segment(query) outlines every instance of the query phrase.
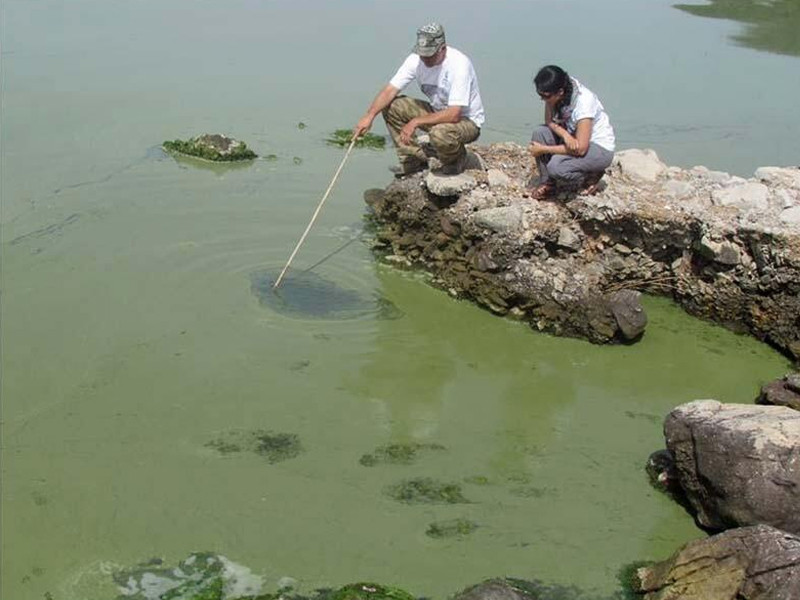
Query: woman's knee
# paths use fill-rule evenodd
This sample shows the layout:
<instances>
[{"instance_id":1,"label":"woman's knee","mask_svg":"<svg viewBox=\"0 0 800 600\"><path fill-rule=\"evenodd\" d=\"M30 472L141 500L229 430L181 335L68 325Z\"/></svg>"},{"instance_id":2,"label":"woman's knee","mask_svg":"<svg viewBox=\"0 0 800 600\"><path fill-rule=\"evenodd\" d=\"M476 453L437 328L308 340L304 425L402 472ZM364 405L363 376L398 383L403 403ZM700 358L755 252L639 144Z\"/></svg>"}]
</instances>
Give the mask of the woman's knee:
<instances>
[{"instance_id":1,"label":"woman's knee","mask_svg":"<svg viewBox=\"0 0 800 600\"><path fill-rule=\"evenodd\" d=\"M547 145L551 145L553 142L553 133L547 126L543 125L534 129L531 137L531 141L541 143Z\"/></svg>"}]
</instances>

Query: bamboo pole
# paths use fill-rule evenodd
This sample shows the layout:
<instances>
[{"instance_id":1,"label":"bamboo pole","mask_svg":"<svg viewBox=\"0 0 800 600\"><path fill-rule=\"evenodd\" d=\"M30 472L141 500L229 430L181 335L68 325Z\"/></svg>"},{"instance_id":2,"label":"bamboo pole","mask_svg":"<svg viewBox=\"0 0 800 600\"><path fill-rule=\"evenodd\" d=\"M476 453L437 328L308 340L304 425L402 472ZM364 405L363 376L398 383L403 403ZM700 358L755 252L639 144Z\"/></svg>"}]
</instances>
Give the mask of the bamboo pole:
<instances>
[{"instance_id":1,"label":"bamboo pole","mask_svg":"<svg viewBox=\"0 0 800 600\"><path fill-rule=\"evenodd\" d=\"M331 191L357 139L354 135L346 152L346 153L325 192L304 232L291 254L287 262L273 286L273 289L277 289L296 254L301 246L319 214L324 203Z\"/></svg>"}]
</instances>

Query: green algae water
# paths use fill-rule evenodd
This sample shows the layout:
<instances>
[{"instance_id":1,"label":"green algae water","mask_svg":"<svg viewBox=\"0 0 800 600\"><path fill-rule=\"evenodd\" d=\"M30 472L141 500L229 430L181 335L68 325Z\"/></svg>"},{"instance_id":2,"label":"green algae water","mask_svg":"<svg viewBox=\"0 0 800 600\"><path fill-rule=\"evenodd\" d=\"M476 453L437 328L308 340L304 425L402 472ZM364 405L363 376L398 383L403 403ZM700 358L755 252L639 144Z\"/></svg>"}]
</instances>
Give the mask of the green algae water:
<instances>
[{"instance_id":1,"label":"green algae water","mask_svg":"<svg viewBox=\"0 0 800 600\"><path fill-rule=\"evenodd\" d=\"M797 164L800 124L785 119L795 104L797 59L731 44L737 22L699 18L661 2L486 3L408 2L393 6L357 0L339 3L238 0L233 2L5 1L2 6L2 513L1 597L10 600L110 600L124 593L118 577L138 564L176 565L198 551L222 555L267 592L290 580L302 591L368 579L439 599L486 577L506 575L578 588L601 599L616 593L618 569L633 561L665 558L684 542L702 536L684 510L648 486L643 467L649 453L662 447L661 421L674 405L700 398L750 403L763 383L786 372L787 361L762 344L689 317L663 299L646 300L650 324L641 343L607 348L543 335L430 288L420 276L377 264L364 242L362 191L387 184L392 152L356 149L278 297L269 290L340 161L343 151L325 143L330 132L353 123L411 46L414 28L435 18L444 21L451 43L474 57L490 122L481 141L525 141L542 108L530 93L529 77L542 64L558 61L597 91L614 119L622 147L651 146L671 165L701 164L747 176L760 164ZM160 152L160 142L209 132L229 133L269 159L229 166L174 159ZM587 14L581 45L556 44L555 32L534 27L544 11L556 21Z\"/></svg>"}]
</instances>

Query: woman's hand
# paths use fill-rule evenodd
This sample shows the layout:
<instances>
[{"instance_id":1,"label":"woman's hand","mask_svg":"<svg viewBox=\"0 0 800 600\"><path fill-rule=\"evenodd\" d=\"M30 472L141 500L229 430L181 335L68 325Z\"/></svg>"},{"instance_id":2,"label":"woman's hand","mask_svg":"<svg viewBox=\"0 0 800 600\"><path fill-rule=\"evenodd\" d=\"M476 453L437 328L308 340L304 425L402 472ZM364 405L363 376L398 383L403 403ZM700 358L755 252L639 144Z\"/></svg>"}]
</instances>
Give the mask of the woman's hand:
<instances>
[{"instance_id":1,"label":"woman's hand","mask_svg":"<svg viewBox=\"0 0 800 600\"><path fill-rule=\"evenodd\" d=\"M551 153L549 147L533 140L529 146L529 152L534 158L538 158L540 156Z\"/></svg>"},{"instance_id":2,"label":"woman's hand","mask_svg":"<svg viewBox=\"0 0 800 600\"><path fill-rule=\"evenodd\" d=\"M579 144L577 140L572 136L566 133L563 137L565 147L569 155L577 155L579 150Z\"/></svg>"}]
</instances>

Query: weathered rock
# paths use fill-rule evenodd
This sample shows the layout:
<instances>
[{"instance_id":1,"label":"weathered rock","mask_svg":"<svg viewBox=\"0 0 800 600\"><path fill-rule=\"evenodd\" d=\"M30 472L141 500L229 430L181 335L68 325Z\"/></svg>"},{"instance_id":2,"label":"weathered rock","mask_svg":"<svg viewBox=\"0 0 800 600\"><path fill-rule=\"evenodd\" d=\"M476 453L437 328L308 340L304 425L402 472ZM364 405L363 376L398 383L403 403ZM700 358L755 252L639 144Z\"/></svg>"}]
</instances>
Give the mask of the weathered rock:
<instances>
[{"instance_id":1,"label":"weathered rock","mask_svg":"<svg viewBox=\"0 0 800 600\"><path fill-rule=\"evenodd\" d=\"M558 246L575 252L581 248L581 240L578 234L570 227L560 227L557 242Z\"/></svg>"},{"instance_id":2,"label":"weathered rock","mask_svg":"<svg viewBox=\"0 0 800 600\"><path fill-rule=\"evenodd\" d=\"M457 196L476 187L477 181L471 174L464 172L457 175L445 175L437 173L433 171L429 171L425 177L425 184L430 191L434 194L447 197L452 196Z\"/></svg>"},{"instance_id":3,"label":"weathered rock","mask_svg":"<svg viewBox=\"0 0 800 600\"><path fill-rule=\"evenodd\" d=\"M800 206L796 206L794 207L788 208L782 211L780 215L780 220L784 223L791 225L800 225Z\"/></svg>"},{"instance_id":4,"label":"weathered rock","mask_svg":"<svg viewBox=\"0 0 800 600\"><path fill-rule=\"evenodd\" d=\"M667 447L675 458L681 486L694 510L699 524L715 530L758 524L768 524L793 533L800 533L800 418L800 413L784 407L737 405L725 405L713 400L701 400L679 406L666 417L664 428Z\"/></svg>"},{"instance_id":5,"label":"weathered rock","mask_svg":"<svg viewBox=\"0 0 800 600\"><path fill-rule=\"evenodd\" d=\"M475 212L472 218L474 223L478 225L489 229L496 232L509 232L521 229L524 224L524 216L522 208L518 206L510 206L508 207L502 207L485 209Z\"/></svg>"},{"instance_id":6,"label":"weathered rock","mask_svg":"<svg viewBox=\"0 0 800 600\"><path fill-rule=\"evenodd\" d=\"M733 530L708 538L690 542L669 559L653 566L639 568L634 577L634 588L643 595L643 600L796 600L800 597L800 538L769 526L759 525Z\"/></svg>"},{"instance_id":7,"label":"weathered rock","mask_svg":"<svg viewBox=\"0 0 800 600\"><path fill-rule=\"evenodd\" d=\"M766 183L774 185L779 185L800 190L800 167L787 168L781 167L765 166L757 169L754 174L755 178Z\"/></svg>"},{"instance_id":8,"label":"weathered rock","mask_svg":"<svg viewBox=\"0 0 800 600\"><path fill-rule=\"evenodd\" d=\"M765 184L754 182L747 182L736 186L717 190L712 193L712 198L715 203L721 206L728 206L738 208L745 211L760 210L765 210L768 205L768 200L769 190Z\"/></svg>"},{"instance_id":9,"label":"weathered rock","mask_svg":"<svg viewBox=\"0 0 800 600\"><path fill-rule=\"evenodd\" d=\"M760 394L756 401L759 405L769 405L784 406L795 410L800 411L800 373L791 373L777 380L771 382L763 386Z\"/></svg>"},{"instance_id":10,"label":"weathered rock","mask_svg":"<svg viewBox=\"0 0 800 600\"><path fill-rule=\"evenodd\" d=\"M611 309L624 339L628 341L634 340L640 337L643 333L646 327L647 321L647 316L641 304L641 294L633 290L621 290L614 293L610 298L610 303Z\"/></svg>"},{"instance_id":11,"label":"weathered rock","mask_svg":"<svg viewBox=\"0 0 800 600\"><path fill-rule=\"evenodd\" d=\"M653 150L628 149L617 153L615 157L615 164L622 174L635 179L639 179L647 181L656 181L660 176L666 172L666 165L663 164Z\"/></svg>"},{"instance_id":12,"label":"weathered rock","mask_svg":"<svg viewBox=\"0 0 800 600\"><path fill-rule=\"evenodd\" d=\"M502 579L492 579L468 588L457 594L453 600L536 600L534 597L528 594L523 590L519 589Z\"/></svg>"},{"instance_id":13,"label":"weathered rock","mask_svg":"<svg viewBox=\"0 0 800 600\"><path fill-rule=\"evenodd\" d=\"M490 188L502 188L507 187L511 184L511 178L502 171L498 169L489 169L487 173L488 181Z\"/></svg>"}]
</instances>

